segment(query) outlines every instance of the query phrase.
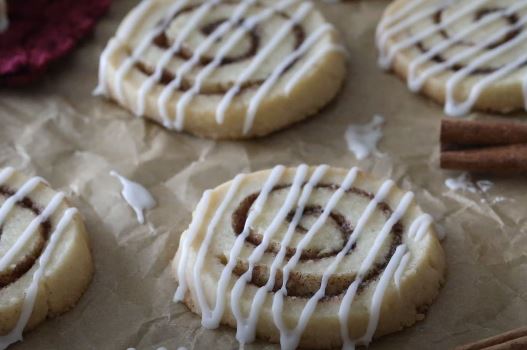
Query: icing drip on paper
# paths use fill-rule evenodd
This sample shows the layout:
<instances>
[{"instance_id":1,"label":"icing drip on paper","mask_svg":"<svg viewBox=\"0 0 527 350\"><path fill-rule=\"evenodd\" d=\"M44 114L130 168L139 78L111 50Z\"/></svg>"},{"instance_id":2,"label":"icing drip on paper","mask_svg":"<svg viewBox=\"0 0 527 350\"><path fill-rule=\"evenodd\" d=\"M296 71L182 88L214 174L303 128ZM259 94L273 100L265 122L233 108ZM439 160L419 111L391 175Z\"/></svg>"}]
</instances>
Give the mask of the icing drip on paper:
<instances>
[{"instance_id":1,"label":"icing drip on paper","mask_svg":"<svg viewBox=\"0 0 527 350\"><path fill-rule=\"evenodd\" d=\"M38 259L38 267L33 274L31 282L25 293L19 317L15 326L10 332L0 337L0 349L5 349L12 344L23 339L22 335L32 313L35 303L39 288L47 266L56 247L59 243L63 233L69 226L78 210L71 208L67 208L55 228L49 236L49 240L44 250ZM44 210L34 218L0 260L0 270L4 270L11 265L16 257L27 242L35 233L38 227L48 220L58 209L61 204L64 203L64 193L57 193L51 200ZM6 218L15 205L28 198L30 194L40 183L44 182L42 178L34 177L25 182L16 192L7 198L0 208L0 225L4 224ZM14 168L5 168L0 174L0 187L4 185L14 173Z\"/></svg>"},{"instance_id":2,"label":"icing drip on paper","mask_svg":"<svg viewBox=\"0 0 527 350\"><path fill-rule=\"evenodd\" d=\"M6 0L0 0L0 33L5 31L7 30L9 26L8 11L7 4Z\"/></svg>"},{"instance_id":3,"label":"icing drip on paper","mask_svg":"<svg viewBox=\"0 0 527 350\"><path fill-rule=\"evenodd\" d=\"M479 55L468 64L457 70L447 79L444 111L449 116L461 116L469 113L486 88L522 68L527 60L527 54L521 54L515 59L488 73L473 85L466 100L461 102L456 100L455 91L470 75L475 73L485 64L523 43L527 38L527 33L521 31L527 22L527 16L522 16L506 27L494 31L488 36L473 45L467 45L448 58L428 66L423 66L448 49L462 42L468 36L479 31L484 27L508 16L516 16L517 11L524 10L527 6L527 0L519 0L505 8L491 12L461 30L454 35L438 40L434 45L424 52L411 60L409 65L407 82L410 89L415 92L420 91L427 79L442 73L475 55ZM420 5L425 3L421 0L414 0L409 2L396 13L386 16L378 26L377 35L377 45L380 53L379 62L381 66L386 69L391 67L396 56L400 51L417 45L423 40L442 32L458 20L472 13L487 2L485 0L466 1L467 4L441 22L393 45L386 51L386 44L390 39L408 29L414 24L435 14L446 9L457 2L442 0L431 1L431 5L415 10ZM522 86L527 110L527 74L522 79ZM504 38L509 38L503 42L499 42Z\"/></svg>"},{"instance_id":4,"label":"icing drip on paper","mask_svg":"<svg viewBox=\"0 0 527 350\"><path fill-rule=\"evenodd\" d=\"M111 171L110 174L118 179L123 187L121 193L125 200L134 211L136 213L137 219L140 224L144 224L144 211L153 208L157 205L155 200L148 190L138 183L132 181L120 175L116 171Z\"/></svg>"},{"instance_id":5,"label":"icing drip on paper","mask_svg":"<svg viewBox=\"0 0 527 350\"><path fill-rule=\"evenodd\" d=\"M156 103L165 127L181 131L184 127L187 106L200 92L206 79L222 64L224 58L232 51L245 35L274 14L279 13L294 5L299 5L295 13L280 27L272 38L252 59L231 88L226 91L216 110L216 120L219 125L224 122L234 97L239 94L266 60L272 55L287 36L292 32L294 27L302 23L313 10L313 3L294 0L281 1L259 10L256 14L245 17L250 7L255 5L256 0L240 1L233 12L231 18L214 28L204 41L200 43L188 60L177 69L173 79L163 88ZM246 112L243 131L247 135L251 130L260 105L287 69L298 62L301 58L311 53L309 57L285 84L285 93L290 94L300 81L325 55L335 52L346 54L345 48L339 45L331 44L316 52L312 52L312 48L329 32L334 31L334 27L328 24L323 26L308 36L303 44L288 55L283 60L262 83L250 101ZM163 54L156 64L154 71L141 85L139 89L135 114L141 116L145 113L147 96L158 83L174 55L180 50L191 33L196 30L213 8L221 4L221 0L209 0L201 3L180 30L176 38ZM119 102L125 103L124 79L153 42L169 24L172 18L178 14L190 4L189 0L177 0L170 8L160 24L145 34L130 56L125 59L117 69L112 91ZM139 26L140 20L152 9L153 1L145 0L134 9L115 37L111 39L101 56L99 70L99 84L94 93L98 95L109 95L109 88L102 82L109 67L109 61ZM173 122L169 106L173 95L177 89L181 88L185 75L197 66L206 52L220 39L234 28L234 33L218 49L217 55L201 69L192 85L183 91L175 106L175 119Z\"/></svg>"},{"instance_id":6,"label":"icing drip on paper","mask_svg":"<svg viewBox=\"0 0 527 350\"><path fill-rule=\"evenodd\" d=\"M467 173L463 173L455 178L449 178L445 180L445 186L453 191L467 191L473 193L481 192L485 193L489 191L493 187L493 183L488 180L481 180L474 182L470 179L470 175Z\"/></svg>"},{"instance_id":7,"label":"icing drip on paper","mask_svg":"<svg viewBox=\"0 0 527 350\"><path fill-rule=\"evenodd\" d=\"M371 153L378 153L377 145L383 136L382 129L384 122L384 117L375 114L371 122L363 125L359 125L353 124L349 126L346 131L345 136L349 149L355 156L358 160L362 160L370 156Z\"/></svg>"},{"instance_id":8,"label":"icing drip on paper","mask_svg":"<svg viewBox=\"0 0 527 350\"><path fill-rule=\"evenodd\" d=\"M230 294L230 303L237 326L236 336L241 347L255 340L256 327L266 297L274 290L277 273L282 270L282 284L274 294L272 302L273 321L280 332L281 349L296 349L307 325L320 300L325 297L329 280L345 257L359 240L376 208L388 197L394 186L394 181L388 180L381 185L360 216L345 244L322 274L320 287L309 299L300 315L298 323L293 329L287 326L283 318L284 298L287 294L287 287L290 275L300 260L303 253L314 237L325 224L328 218L341 199L352 187L359 173L357 168L351 169L340 185L336 187L319 215L297 244L291 257L287 258L287 249L300 222L313 191L323 179L328 169L326 165L318 166L307 180L308 166L302 165L297 168L286 196L268 227L264 230L261 240L247 258L247 268L235 282ZM205 192L195 211L189 228L182 236L178 255L177 274L179 283L174 300L182 302L188 289L187 277L192 280L197 303L202 315L202 325L207 328L217 328L225 311L228 286L232 277L234 267L240 255L242 247L248 238L253 223L264 209L267 200L274 188L279 185L285 169L282 165L273 168L253 203L244 223L242 231L238 234L220 276L216 290L214 306L211 310L206 297L201 277L206 257L218 224L245 180L246 175L238 175L230 184L226 194L211 214L211 190ZM346 290L338 312L344 349L354 349L356 345L368 345L376 331L385 292L391 281L399 288L410 259L410 253L405 243L398 244L374 290L370 306L370 315L366 333L360 338L355 340L350 337L348 322L351 306L361 284L365 280L388 236L406 214L414 199L413 193L407 192L401 199L397 207L389 216L361 264L355 279ZM251 280L256 264L262 259L279 227L289 217L289 223L279 246L279 250L269 269L269 276L265 284L257 288L247 315L242 312L240 301L246 287ZM432 219L429 215L423 214L415 219L410 226L408 238L418 241L423 239L430 230ZM212 217L205 229L205 235L201 244L190 276L185 275L190 248L204 224L205 217Z\"/></svg>"}]
</instances>

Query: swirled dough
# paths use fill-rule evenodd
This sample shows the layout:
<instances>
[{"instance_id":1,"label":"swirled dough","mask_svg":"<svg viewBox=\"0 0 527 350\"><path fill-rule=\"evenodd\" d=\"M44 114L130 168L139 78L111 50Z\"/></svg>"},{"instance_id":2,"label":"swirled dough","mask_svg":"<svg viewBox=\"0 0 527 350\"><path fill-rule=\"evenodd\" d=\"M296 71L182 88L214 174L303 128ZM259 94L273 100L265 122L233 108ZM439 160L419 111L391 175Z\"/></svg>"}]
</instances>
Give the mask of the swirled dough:
<instances>
[{"instance_id":1,"label":"swirled dough","mask_svg":"<svg viewBox=\"0 0 527 350\"><path fill-rule=\"evenodd\" d=\"M127 16L101 56L100 67L100 83L97 92L107 95L137 115L149 117L169 128L211 138L247 138L265 135L299 121L316 112L335 96L345 76L345 51L339 42L336 31L314 7L311 2L286 0L282 1L249 0L245 1L185 0L150 0L141 3Z\"/></svg>"}]
</instances>

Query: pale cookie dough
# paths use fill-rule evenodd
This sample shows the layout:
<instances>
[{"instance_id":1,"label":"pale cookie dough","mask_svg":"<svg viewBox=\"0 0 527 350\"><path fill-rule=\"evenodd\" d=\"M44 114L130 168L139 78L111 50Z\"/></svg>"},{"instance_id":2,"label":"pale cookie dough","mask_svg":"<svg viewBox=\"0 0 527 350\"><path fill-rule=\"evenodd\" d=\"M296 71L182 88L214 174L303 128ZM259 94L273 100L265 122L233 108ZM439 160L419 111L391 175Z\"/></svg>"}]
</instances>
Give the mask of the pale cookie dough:
<instances>
[{"instance_id":1,"label":"pale cookie dough","mask_svg":"<svg viewBox=\"0 0 527 350\"><path fill-rule=\"evenodd\" d=\"M249 0L245 1L185 0L148 0L140 3L124 20L102 54L100 60L98 93L108 96L138 116L145 116L169 128L215 139L236 139L262 136L286 127L315 113L335 97L345 77L346 67L346 53L333 26L326 21L310 1L280 1Z\"/></svg>"},{"instance_id":2,"label":"pale cookie dough","mask_svg":"<svg viewBox=\"0 0 527 350\"><path fill-rule=\"evenodd\" d=\"M252 342L256 337L281 344L282 349L327 349L369 344L372 339L410 326L424 317L423 313L437 296L445 274L445 255L432 225L432 217L423 213L415 202L413 193L401 190L391 180L380 181L355 168L347 170L325 166L313 167L302 165L297 168L276 167L271 170L238 176L232 181L205 192L194 213L192 223L182 236L173 266L174 274L179 284L175 299L184 302L192 311L201 315L203 325L210 329L225 324L237 329L237 339L243 344Z\"/></svg>"}]
</instances>

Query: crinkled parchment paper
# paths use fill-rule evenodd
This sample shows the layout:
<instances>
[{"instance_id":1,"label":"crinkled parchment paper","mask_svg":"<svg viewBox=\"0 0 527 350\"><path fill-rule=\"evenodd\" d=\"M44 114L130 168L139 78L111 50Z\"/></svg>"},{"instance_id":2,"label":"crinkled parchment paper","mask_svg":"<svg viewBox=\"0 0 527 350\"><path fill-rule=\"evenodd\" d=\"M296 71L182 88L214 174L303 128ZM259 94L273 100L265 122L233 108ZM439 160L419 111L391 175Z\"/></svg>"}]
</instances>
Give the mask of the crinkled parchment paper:
<instances>
[{"instance_id":1,"label":"crinkled parchment paper","mask_svg":"<svg viewBox=\"0 0 527 350\"><path fill-rule=\"evenodd\" d=\"M438 170L438 135L442 107L408 91L402 81L377 69L374 41L375 26L388 0L361 0L319 6L342 33L350 52L349 76L341 95L319 115L289 129L259 140L243 142L214 142L168 131L157 125L131 116L116 105L90 95L96 84L99 54L123 17L136 1L117 1L91 37L71 56L56 66L41 83L25 89L0 89L0 166L10 165L45 178L56 188L66 192L83 213L89 230L96 267L95 279L76 308L63 316L42 324L12 349L155 349L162 346L172 349L182 346L192 349L236 349L235 333L227 328L211 331L200 328L200 319L172 300L176 285L169 272L169 264L178 246L180 234L189 223L192 210L204 190L221 184L239 173L272 167L278 163L287 165L328 163L340 167L359 165L383 178L392 177L404 188L415 191L424 208L436 218L440 229L448 233L444 245L448 258L448 280L425 320L410 329L374 342L372 349L442 349L527 324L527 230L526 225L527 185L522 178L489 178L495 184L488 192L449 191L444 184L446 178L459 175ZM382 155L358 162L347 148L344 131L348 123L367 123L375 113L386 117L385 135L379 147ZM120 184L108 172L113 169L146 186L158 200L158 206L147 214L148 224L139 226L132 211L120 196ZM277 349L275 345L257 343L248 349Z\"/></svg>"}]
</instances>

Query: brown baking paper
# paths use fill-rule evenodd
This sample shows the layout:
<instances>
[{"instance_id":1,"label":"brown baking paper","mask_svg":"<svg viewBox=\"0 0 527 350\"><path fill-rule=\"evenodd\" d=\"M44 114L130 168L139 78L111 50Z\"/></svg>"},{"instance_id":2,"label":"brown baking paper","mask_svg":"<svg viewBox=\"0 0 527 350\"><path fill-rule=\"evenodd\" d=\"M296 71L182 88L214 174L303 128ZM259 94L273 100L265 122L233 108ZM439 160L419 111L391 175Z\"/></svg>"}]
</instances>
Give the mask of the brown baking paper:
<instances>
[{"instance_id":1,"label":"brown baking paper","mask_svg":"<svg viewBox=\"0 0 527 350\"><path fill-rule=\"evenodd\" d=\"M176 285L170 273L169 264L177 249L180 235L191 219L191 212L205 189L212 188L232 178L238 173L268 168L280 163L287 165L327 163L345 168L358 165L382 178L391 177L406 189L415 191L423 207L437 219L438 228L448 234L444 244L448 260L448 279L437 301L429 310L426 320L400 333L375 341L370 349L444 349L527 324L527 222L525 212L527 204L527 184L523 178L489 178L495 185L486 192L451 191L444 184L446 178L459 175L438 169L438 136L442 107L410 92L399 79L378 69L374 41L375 26L388 0L368 0L318 5L342 33L350 52L349 75L345 86L335 101L316 116L305 122L266 138L243 142L216 142L168 131L157 125L134 117L114 104L91 95L97 79L98 56L123 17L136 1L115 1L110 12L78 50L48 73L43 81L30 88L0 89L0 166L12 165L28 173L45 177L54 188L65 191L84 216L90 236L97 271L93 282L77 306L65 315L46 322L25 336L24 342L14 345L12 349L154 349L163 346L170 350L183 346L189 349L236 349L234 331L227 328L211 331L200 328L200 318L172 300ZM348 124L368 122L375 113L386 117L384 137L379 147L382 154L358 162L347 147L343 133ZM147 224L139 225L132 211L121 197L119 182L108 174L111 169L145 185L155 197L159 205L147 213ZM278 349L276 345L257 343L247 349Z\"/></svg>"}]
</instances>

